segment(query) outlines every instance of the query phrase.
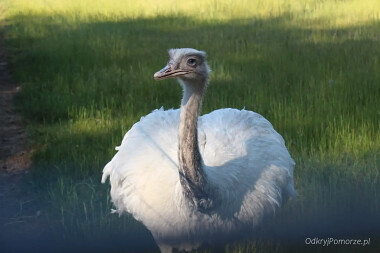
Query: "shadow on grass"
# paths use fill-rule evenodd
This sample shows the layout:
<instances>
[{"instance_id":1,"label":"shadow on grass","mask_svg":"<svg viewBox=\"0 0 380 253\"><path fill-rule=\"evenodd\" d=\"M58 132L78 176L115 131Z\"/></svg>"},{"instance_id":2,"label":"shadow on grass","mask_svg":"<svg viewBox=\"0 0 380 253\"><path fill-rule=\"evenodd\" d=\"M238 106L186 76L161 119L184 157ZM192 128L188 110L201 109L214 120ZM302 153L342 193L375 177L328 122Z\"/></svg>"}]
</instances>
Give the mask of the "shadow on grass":
<instances>
[{"instance_id":1,"label":"shadow on grass","mask_svg":"<svg viewBox=\"0 0 380 253\"><path fill-rule=\"evenodd\" d=\"M379 133L378 103L380 99L379 22L354 27L323 29L304 28L291 22L291 15L269 19L232 20L226 23L204 22L181 17L158 17L154 19L121 20L117 22L78 23L64 17L30 16L15 16L6 28L8 47L11 53L14 75L23 88L17 102L37 141L43 143L45 149L37 151L31 183L46 209L43 224L62 224L54 228L54 239L35 239L49 241L48 246L53 248L104 251L109 246L114 246L115 251L132 247L135 251L150 250L155 247L148 230L134 235L135 227L128 229L129 219L123 220L124 225L117 224L117 217L111 218L107 213L111 207L107 187L99 185L102 166L112 156L110 149L121 142L123 125L109 126L83 125L75 131L66 130L82 120L124 119L127 114L132 120L123 123L130 125L157 107L178 108L181 93L174 81L155 84L151 75L165 64L167 48L191 47L207 51L213 72L211 83L202 108L205 113L221 107L246 108L260 113L270 120L278 131L284 135L291 153L299 161L295 171L296 187L300 196L294 206L286 208L283 214L259 236L283 242L292 242L303 250L305 237L347 236L373 237L373 244L379 238L380 224L377 214L380 207L378 176ZM84 182L95 190L82 194L75 185ZM341 131L342 125L355 135L350 143ZM27 250L28 243L21 245L10 239L8 246ZM357 143L364 143L356 156L351 157L350 152ZM316 162L311 156L319 153L325 154L325 160ZM86 218L85 212L94 214L91 222L104 221L92 226ZM340 135L344 137L341 143L331 142ZM332 144L350 147L337 150ZM78 234L83 234L83 241L75 241ZM19 231L20 239L30 236ZM117 236L111 229L117 225ZM90 232L96 232L97 243ZM69 238L67 243L61 243L62 238ZM321 251L320 247L306 250ZM61 209L70 210L63 215ZM353 161L342 161L347 157ZM362 128L365 135L359 135ZM371 152L371 156L361 159ZM333 153L330 160L328 152ZM348 247L341 250L352 250Z\"/></svg>"}]
</instances>

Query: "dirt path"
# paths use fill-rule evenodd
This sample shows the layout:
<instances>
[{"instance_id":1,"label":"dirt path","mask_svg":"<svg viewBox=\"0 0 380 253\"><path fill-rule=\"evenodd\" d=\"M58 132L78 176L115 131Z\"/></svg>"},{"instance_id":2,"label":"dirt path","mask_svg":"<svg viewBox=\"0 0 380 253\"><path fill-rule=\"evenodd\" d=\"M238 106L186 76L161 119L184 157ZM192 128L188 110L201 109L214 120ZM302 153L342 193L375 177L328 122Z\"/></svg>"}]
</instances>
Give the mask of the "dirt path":
<instances>
[{"instance_id":1,"label":"dirt path","mask_svg":"<svg viewBox=\"0 0 380 253\"><path fill-rule=\"evenodd\" d=\"M22 187L24 174L28 173L31 163L31 153L26 134L24 125L21 117L16 111L13 104L13 100L15 95L20 89L13 80L9 67L1 33L0 34L0 251L7 249L8 238L13 236L13 231L23 231L30 230L30 227L34 227L40 212L39 210L36 211L35 201L32 195L28 192L26 187Z\"/></svg>"},{"instance_id":2,"label":"dirt path","mask_svg":"<svg viewBox=\"0 0 380 253\"><path fill-rule=\"evenodd\" d=\"M14 95L21 89L13 81L8 67L7 56L3 47L3 42L0 38L0 109L1 107L0 116L0 165L1 167L0 174L13 174L22 172L30 166L30 153L28 147L26 135L21 117L15 110L13 103Z\"/></svg>"}]
</instances>

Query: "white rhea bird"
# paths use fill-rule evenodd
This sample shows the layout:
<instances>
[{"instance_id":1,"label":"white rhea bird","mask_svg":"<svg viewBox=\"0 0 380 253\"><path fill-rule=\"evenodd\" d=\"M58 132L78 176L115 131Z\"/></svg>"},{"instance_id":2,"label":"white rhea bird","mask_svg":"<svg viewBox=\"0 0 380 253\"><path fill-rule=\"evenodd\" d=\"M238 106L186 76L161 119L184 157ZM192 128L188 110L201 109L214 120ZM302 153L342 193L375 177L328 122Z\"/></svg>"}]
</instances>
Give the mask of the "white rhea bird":
<instances>
[{"instance_id":1,"label":"white rhea bird","mask_svg":"<svg viewBox=\"0 0 380 253\"><path fill-rule=\"evenodd\" d=\"M267 214L273 214L288 198L296 195L293 184L293 168L295 164L285 146L284 140L273 128L270 122L255 112L228 108L217 110L203 116L199 116L203 96L208 84L210 69L206 61L206 52L186 48L169 50L170 59L166 67L154 74L156 80L176 77L184 90L180 110L156 110L144 117L127 132L116 154L103 170L102 183L110 176L111 196L118 213L128 212L137 220L141 221L151 232L162 253L174 250L190 250L198 247L203 243L211 244L221 238L226 238L246 229L254 229Z\"/></svg>"}]
</instances>

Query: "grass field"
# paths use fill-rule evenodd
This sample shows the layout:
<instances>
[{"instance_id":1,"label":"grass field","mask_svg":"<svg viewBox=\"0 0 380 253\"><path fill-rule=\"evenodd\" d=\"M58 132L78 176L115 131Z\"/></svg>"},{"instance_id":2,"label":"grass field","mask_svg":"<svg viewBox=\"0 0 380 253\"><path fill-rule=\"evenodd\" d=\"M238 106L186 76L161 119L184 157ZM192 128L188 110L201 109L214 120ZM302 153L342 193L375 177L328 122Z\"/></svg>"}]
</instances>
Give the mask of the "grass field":
<instances>
[{"instance_id":1,"label":"grass field","mask_svg":"<svg viewBox=\"0 0 380 253\"><path fill-rule=\"evenodd\" d=\"M33 170L25 180L27 190L35 192L41 207L41 225L53 239L62 242L73 239L97 242L115 249L131 247L138 250L145 243L148 250L156 250L150 234L127 214L121 217L110 213L109 185L100 185L101 170L112 157L123 136L136 121L156 108L178 108L181 90L174 80L156 83L151 76L167 62L167 48L190 47L207 51L212 71L212 79L203 105L202 114L224 107L245 108L259 113L271 121L276 130L283 135L289 150L297 164L295 170L295 186L299 196L294 205L288 205L266 229L260 239L246 239L225 246L227 252L281 252L302 250L323 252L327 248L305 245L304 241L306 237L372 238L371 245L366 250L380 249L380 182L380 1L374 0L303 0L173 1L120 1L1 0L0 4L5 39L15 80L23 87L15 102L26 122L34 149ZM359 246L329 247L331 251L359 251ZM25 231L13 229L14 236L27 236Z\"/></svg>"}]
</instances>

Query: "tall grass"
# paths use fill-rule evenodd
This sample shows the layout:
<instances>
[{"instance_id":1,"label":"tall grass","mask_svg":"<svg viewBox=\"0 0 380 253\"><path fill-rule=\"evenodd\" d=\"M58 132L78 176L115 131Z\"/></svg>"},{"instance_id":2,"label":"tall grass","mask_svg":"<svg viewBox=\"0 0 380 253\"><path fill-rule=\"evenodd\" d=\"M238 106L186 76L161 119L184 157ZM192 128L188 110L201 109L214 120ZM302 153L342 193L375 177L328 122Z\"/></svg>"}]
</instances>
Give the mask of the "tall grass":
<instances>
[{"instance_id":1,"label":"tall grass","mask_svg":"<svg viewBox=\"0 0 380 253\"><path fill-rule=\"evenodd\" d=\"M162 106L166 108L178 107L181 91L175 81L154 83L152 74L165 64L167 48L191 47L207 51L212 70L212 79L203 106L202 113L225 107L245 108L260 113L271 121L277 131L283 135L291 154L296 159L295 182L299 197L292 206L287 206L271 229L291 227L296 235L295 248L306 247L302 241L312 233L317 233L315 222L324 224L320 232L333 231L327 226L337 221L330 217L338 217L346 210L361 209L370 218L380 212L379 184L380 124L379 102L380 98L380 1L370 0L335 1L331 0L291 1L229 1L103 1L5 0L1 2L6 42L15 78L23 86L16 102L25 119L35 148L34 167L29 179L45 208L42 218L56 238L70 238L74 235L88 239L101 238L118 234L130 241L138 237L151 238L141 225L126 215L120 218L110 214L111 205L108 195L108 187L99 183L102 168L115 152L112 147L120 144L123 136L140 117ZM263 251L287 251L286 243L277 244L270 240L250 240L227 246L228 252ZM363 233L379 237L379 226ZM371 223L368 217L363 224ZM320 250L310 247L305 250Z\"/></svg>"}]
</instances>

